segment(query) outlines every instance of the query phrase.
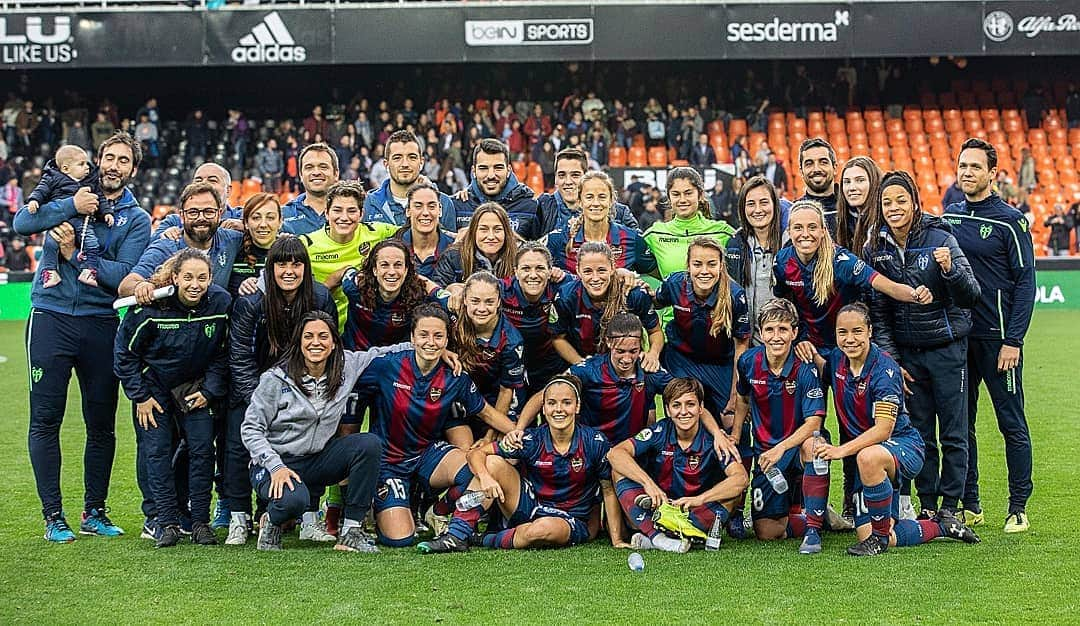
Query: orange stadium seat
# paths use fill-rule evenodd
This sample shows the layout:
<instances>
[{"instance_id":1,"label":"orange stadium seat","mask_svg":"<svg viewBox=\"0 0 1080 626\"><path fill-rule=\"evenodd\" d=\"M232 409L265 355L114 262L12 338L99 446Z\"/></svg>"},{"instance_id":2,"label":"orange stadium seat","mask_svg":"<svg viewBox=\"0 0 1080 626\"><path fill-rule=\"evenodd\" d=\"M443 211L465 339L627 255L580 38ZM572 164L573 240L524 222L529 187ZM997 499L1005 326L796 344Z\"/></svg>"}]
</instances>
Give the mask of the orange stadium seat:
<instances>
[{"instance_id":1,"label":"orange stadium seat","mask_svg":"<svg viewBox=\"0 0 1080 626\"><path fill-rule=\"evenodd\" d=\"M516 160L511 163L511 168L515 176L518 180L522 180L526 178L526 166L524 162L519 160Z\"/></svg>"},{"instance_id":2,"label":"orange stadium seat","mask_svg":"<svg viewBox=\"0 0 1080 626\"><path fill-rule=\"evenodd\" d=\"M627 154L626 149L621 146L614 146L609 149L608 160L608 165L612 167L625 167L627 163Z\"/></svg>"},{"instance_id":3,"label":"orange stadium seat","mask_svg":"<svg viewBox=\"0 0 1080 626\"><path fill-rule=\"evenodd\" d=\"M667 165L668 157L667 149L662 146L656 146L649 148L647 155L648 165L654 167L664 167Z\"/></svg>"},{"instance_id":4,"label":"orange stadium seat","mask_svg":"<svg viewBox=\"0 0 1080 626\"><path fill-rule=\"evenodd\" d=\"M647 156L645 147L635 145L630 148L628 156L628 160L630 167L643 167L647 166Z\"/></svg>"}]
</instances>

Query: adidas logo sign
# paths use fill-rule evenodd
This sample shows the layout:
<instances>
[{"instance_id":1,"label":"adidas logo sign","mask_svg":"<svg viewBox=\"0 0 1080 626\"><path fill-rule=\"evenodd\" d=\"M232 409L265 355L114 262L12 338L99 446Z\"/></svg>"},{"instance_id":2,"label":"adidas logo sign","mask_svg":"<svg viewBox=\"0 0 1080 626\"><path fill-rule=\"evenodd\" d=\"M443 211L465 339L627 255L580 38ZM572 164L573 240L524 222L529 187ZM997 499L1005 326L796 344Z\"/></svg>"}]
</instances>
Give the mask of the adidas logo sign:
<instances>
[{"instance_id":1,"label":"adidas logo sign","mask_svg":"<svg viewBox=\"0 0 1080 626\"><path fill-rule=\"evenodd\" d=\"M305 47L297 45L278 13L274 11L269 14L247 34L240 38L239 45L232 50L231 55L233 61L237 63L297 63L305 61L307 52Z\"/></svg>"}]
</instances>

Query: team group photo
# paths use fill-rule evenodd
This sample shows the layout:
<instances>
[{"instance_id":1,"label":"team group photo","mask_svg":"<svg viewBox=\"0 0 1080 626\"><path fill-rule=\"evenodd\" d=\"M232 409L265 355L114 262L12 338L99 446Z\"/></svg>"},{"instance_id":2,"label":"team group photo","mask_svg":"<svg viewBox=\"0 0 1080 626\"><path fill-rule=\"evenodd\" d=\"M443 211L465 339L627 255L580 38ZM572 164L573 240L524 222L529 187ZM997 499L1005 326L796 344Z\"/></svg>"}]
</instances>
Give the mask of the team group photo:
<instances>
[{"instance_id":1,"label":"team group photo","mask_svg":"<svg viewBox=\"0 0 1080 626\"><path fill-rule=\"evenodd\" d=\"M333 621L543 623L565 618L597 623L721 616L749 622L940 620L980 623L1073 622L1065 587L1080 562L1069 498L1077 395L1066 363L1079 343L1072 272L1080 270L1080 76L1071 65L1069 8L1020 2L876 3L732 5L403 2L349 6L209 2L171 8L120 0L106 14L27 2L3 19L4 97L0 154L0 387L10 410L4 432L8 493L0 527L9 601L2 622ZM936 39L946 25L932 23L923 39L889 29L903 10L942 20L972 10L979 20L950 45ZM610 24L637 17L649 42L637 53L611 42ZM465 36L436 63L420 61L441 41L463 19ZM359 20L383 31L362 44L346 34ZM203 38L204 56L185 60L191 38ZM681 23L688 41L662 44Z\"/></svg>"}]
</instances>

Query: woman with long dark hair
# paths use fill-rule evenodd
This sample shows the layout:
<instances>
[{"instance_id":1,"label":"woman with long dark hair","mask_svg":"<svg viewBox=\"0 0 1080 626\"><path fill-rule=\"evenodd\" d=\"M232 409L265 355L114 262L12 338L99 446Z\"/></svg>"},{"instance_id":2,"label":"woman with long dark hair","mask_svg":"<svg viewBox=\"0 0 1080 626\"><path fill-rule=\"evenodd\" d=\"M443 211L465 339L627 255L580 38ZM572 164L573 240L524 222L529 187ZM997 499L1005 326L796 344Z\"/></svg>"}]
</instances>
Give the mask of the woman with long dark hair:
<instances>
[{"instance_id":1,"label":"woman with long dark hair","mask_svg":"<svg viewBox=\"0 0 1080 626\"><path fill-rule=\"evenodd\" d=\"M847 161L841 171L835 218L836 224L836 243L840 246L861 255L869 236L873 235L880 226L876 219L879 214L881 171L875 161L865 156L856 156Z\"/></svg>"},{"instance_id":2,"label":"woman with long dark hair","mask_svg":"<svg viewBox=\"0 0 1080 626\"><path fill-rule=\"evenodd\" d=\"M226 545L243 545L251 530L251 487L247 470L250 457L240 437L240 429L249 399L254 392L261 374L279 361L292 343L298 322L307 314L316 310L323 311L337 319L336 306L326 287L314 280L307 249L297 237L283 237L270 246L266 258L266 270L260 290L235 300L231 316L229 345L231 382L230 387L230 406L226 418L226 448L224 460L222 489L231 518ZM307 520L306 534L318 534L313 520Z\"/></svg>"},{"instance_id":3,"label":"woman with long dark hair","mask_svg":"<svg viewBox=\"0 0 1080 626\"><path fill-rule=\"evenodd\" d=\"M413 255L406 244L396 239L388 239L376 244L358 272L347 273L343 280L342 287L349 301L348 315L342 339L347 350L365 350L372 346L392 345L408 339L411 311L427 299L426 283L417 275Z\"/></svg>"},{"instance_id":4,"label":"woman with long dark hair","mask_svg":"<svg viewBox=\"0 0 1080 626\"><path fill-rule=\"evenodd\" d=\"M429 279L433 276L436 264L445 251L454 243L453 237L440 230L443 209L438 188L430 183L416 182L407 190L405 210L406 224L395 236L406 244L412 256L412 262L418 274Z\"/></svg>"},{"instance_id":5,"label":"woman with long dark hair","mask_svg":"<svg viewBox=\"0 0 1080 626\"><path fill-rule=\"evenodd\" d=\"M445 251L436 264L431 279L441 286L462 282L478 270L490 271L500 279L513 275L514 256L517 246L517 236L512 227L507 212L496 202L485 202L475 210L463 238Z\"/></svg>"},{"instance_id":6,"label":"woman with long dark hair","mask_svg":"<svg viewBox=\"0 0 1080 626\"><path fill-rule=\"evenodd\" d=\"M773 298L773 268L776 254L788 241L787 231L783 228L779 194L773 185L763 176L754 176L744 183L739 192L737 203L738 218L741 226L729 240L726 250L726 264L730 277L742 287L746 295L750 320L755 320L762 307ZM755 327L755 341L760 344L760 335Z\"/></svg>"}]
</instances>

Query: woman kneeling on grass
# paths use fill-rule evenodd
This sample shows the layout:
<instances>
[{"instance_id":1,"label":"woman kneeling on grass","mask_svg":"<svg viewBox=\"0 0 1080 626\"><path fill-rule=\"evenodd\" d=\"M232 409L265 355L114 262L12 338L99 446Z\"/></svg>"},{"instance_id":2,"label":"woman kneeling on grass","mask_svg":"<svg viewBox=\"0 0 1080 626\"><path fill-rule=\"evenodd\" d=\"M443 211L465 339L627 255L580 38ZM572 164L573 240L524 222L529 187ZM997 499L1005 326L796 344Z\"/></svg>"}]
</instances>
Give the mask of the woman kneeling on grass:
<instances>
[{"instance_id":1,"label":"woman kneeling on grass","mask_svg":"<svg viewBox=\"0 0 1080 626\"><path fill-rule=\"evenodd\" d=\"M854 455L858 469L854 486L856 532L859 541L846 551L853 556L873 556L884 552L891 546L906 546L922 544L942 536L970 543L980 542L974 532L953 517L923 520L898 519L898 499L893 495L901 480L914 478L922 468L924 457L924 444L905 411L901 369L891 357L871 344L872 332L868 307L858 302L842 307L836 317L836 335L838 347L826 358L814 351L814 362L831 385L843 444L836 447L823 442L816 449L816 457L833 461Z\"/></svg>"},{"instance_id":2,"label":"woman kneeling on grass","mask_svg":"<svg viewBox=\"0 0 1080 626\"><path fill-rule=\"evenodd\" d=\"M121 381L126 395L135 403L138 426L137 441L145 456L150 491L157 505L157 522L163 530L154 545L159 548L176 546L180 539L180 509L172 464L174 431L180 430L187 442L189 461L189 500L193 522L191 542L202 545L216 545L217 541L209 523L211 489L214 470L214 416L209 403L226 397L228 351L226 343L230 300L227 290L211 284L212 270L206 256L197 250L189 248L179 252L163 265L150 282L161 287L167 277L176 288L175 294L150 305L133 309L125 317L116 336L114 370Z\"/></svg>"},{"instance_id":3,"label":"woman kneeling on grass","mask_svg":"<svg viewBox=\"0 0 1080 626\"><path fill-rule=\"evenodd\" d=\"M281 550L282 524L298 517L310 508L313 492L348 479L344 518L335 549L352 552L378 552L374 538L363 531L361 525L371 505L382 447L377 437L368 433L356 433L334 438L352 389L360 376L377 355L409 348L409 344L374 348L365 352L344 351L333 317L317 309L301 317L293 342L278 365L263 374L249 404L241 430L243 442L251 454L251 483L262 499L268 500L268 506L260 521L258 550Z\"/></svg>"},{"instance_id":4,"label":"woman kneeling on grass","mask_svg":"<svg viewBox=\"0 0 1080 626\"><path fill-rule=\"evenodd\" d=\"M701 425L705 393L699 381L691 378L677 378L666 386L663 395L666 418L614 447L608 455L620 504L631 524L639 530L630 540L635 549L656 549L673 552L687 552L690 547L689 538L705 539L717 519L723 525L749 484L745 468L732 457L723 457L714 450L713 438ZM677 539L665 534L661 527L682 537Z\"/></svg>"},{"instance_id":5,"label":"woman kneeling on grass","mask_svg":"<svg viewBox=\"0 0 1080 626\"><path fill-rule=\"evenodd\" d=\"M610 467L606 459L610 446L601 432L576 421L581 405L581 383L574 375L562 374L553 378L542 391L545 425L524 432L515 431L503 441L487 443L470 451L467 459L475 477L465 498L479 492L483 499L462 511L461 499L446 534L431 541L418 544L420 553L466 551L482 512L496 503L505 521L503 529L485 534L479 541L484 547L510 549L558 547L583 543L597 537L600 524L599 492L602 488L610 528L621 529L618 502L610 482ZM617 532L612 534L612 546L627 547Z\"/></svg>"}]
</instances>

